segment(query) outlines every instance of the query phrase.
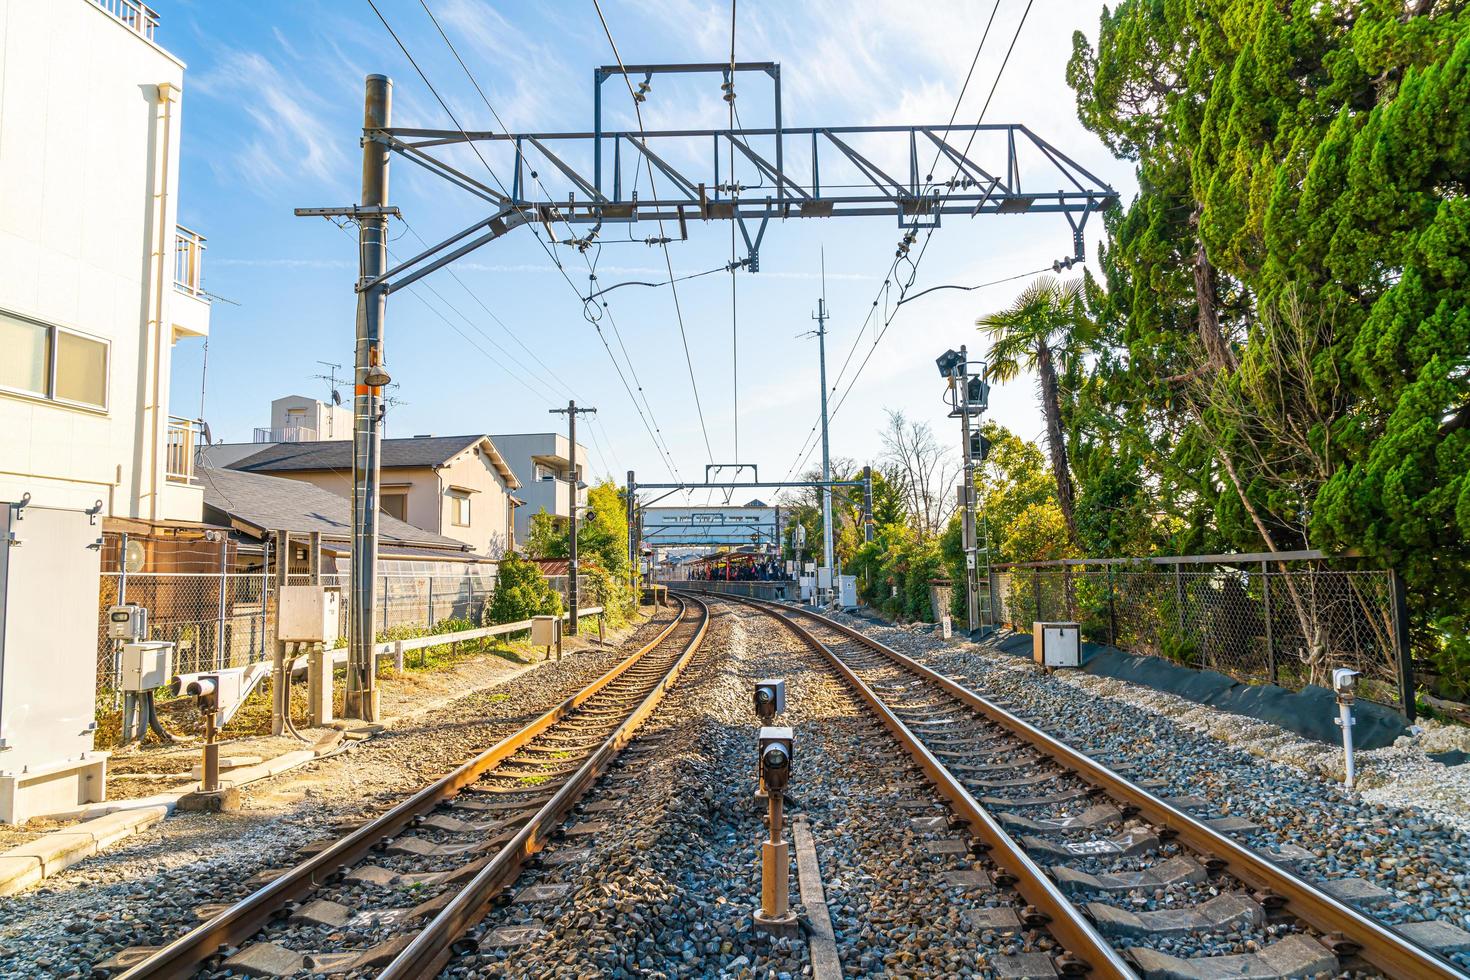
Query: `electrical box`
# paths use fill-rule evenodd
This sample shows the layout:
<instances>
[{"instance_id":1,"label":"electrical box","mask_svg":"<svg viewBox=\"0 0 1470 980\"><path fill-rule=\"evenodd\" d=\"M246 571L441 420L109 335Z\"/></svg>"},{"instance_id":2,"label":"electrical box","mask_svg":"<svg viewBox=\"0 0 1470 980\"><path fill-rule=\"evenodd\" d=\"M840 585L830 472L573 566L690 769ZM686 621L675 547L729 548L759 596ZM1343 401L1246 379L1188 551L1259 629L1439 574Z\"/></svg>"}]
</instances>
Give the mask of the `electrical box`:
<instances>
[{"instance_id":1,"label":"electrical box","mask_svg":"<svg viewBox=\"0 0 1470 980\"><path fill-rule=\"evenodd\" d=\"M824 566L817 569L817 588L824 590L832 588L832 568Z\"/></svg>"},{"instance_id":2,"label":"electrical box","mask_svg":"<svg viewBox=\"0 0 1470 980\"><path fill-rule=\"evenodd\" d=\"M843 575L838 577L839 585L839 605L846 609L852 609L857 607L857 595L856 576Z\"/></svg>"},{"instance_id":3,"label":"electrical box","mask_svg":"<svg viewBox=\"0 0 1470 980\"><path fill-rule=\"evenodd\" d=\"M559 617L547 615L532 617L531 642L533 646L549 647L557 645L560 639L562 622Z\"/></svg>"},{"instance_id":4,"label":"electrical box","mask_svg":"<svg viewBox=\"0 0 1470 980\"><path fill-rule=\"evenodd\" d=\"M800 598L803 600L810 600L813 594L815 579L811 576L801 576L799 580Z\"/></svg>"},{"instance_id":5,"label":"electrical box","mask_svg":"<svg viewBox=\"0 0 1470 980\"><path fill-rule=\"evenodd\" d=\"M107 613L108 638L130 641L141 641L147 638L147 612L146 608L134 603L109 606Z\"/></svg>"},{"instance_id":6,"label":"electrical box","mask_svg":"<svg viewBox=\"0 0 1470 980\"><path fill-rule=\"evenodd\" d=\"M173 643L152 641L126 643L123 647L121 661L121 690L135 692L147 691L167 686L172 682Z\"/></svg>"},{"instance_id":7,"label":"electrical box","mask_svg":"<svg viewBox=\"0 0 1470 980\"><path fill-rule=\"evenodd\" d=\"M288 585L280 587L278 609L278 639L285 642L327 643L336 641L339 635L340 603L340 590L311 585Z\"/></svg>"},{"instance_id":8,"label":"electrical box","mask_svg":"<svg viewBox=\"0 0 1470 980\"><path fill-rule=\"evenodd\" d=\"M96 707L98 617L104 608L99 605L101 521L97 515L49 506L43 501L0 502L0 822L20 823L37 814L51 813L104 799L106 752L93 752Z\"/></svg>"},{"instance_id":9,"label":"electrical box","mask_svg":"<svg viewBox=\"0 0 1470 980\"><path fill-rule=\"evenodd\" d=\"M1080 626L1075 622L1034 622L1033 627L1033 655L1036 662L1046 667L1081 667Z\"/></svg>"}]
</instances>

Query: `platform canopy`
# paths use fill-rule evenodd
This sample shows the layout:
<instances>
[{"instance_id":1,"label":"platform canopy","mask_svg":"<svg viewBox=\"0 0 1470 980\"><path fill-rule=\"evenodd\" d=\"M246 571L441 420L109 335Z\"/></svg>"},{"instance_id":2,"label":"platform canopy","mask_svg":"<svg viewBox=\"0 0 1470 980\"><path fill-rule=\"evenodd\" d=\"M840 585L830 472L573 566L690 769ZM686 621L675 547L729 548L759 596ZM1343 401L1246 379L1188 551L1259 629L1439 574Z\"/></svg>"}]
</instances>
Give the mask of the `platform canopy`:
<instances>
[{"instance_id":1,"label":"platform canopy","mask_svg":"<svg viewBox=\"0 0 1470 980\"><path fill-rule=\"evenodd\" d=\"M654 548L681 547L740 547L776 545L779 539L780 510L777 506L751 505L741 506L671 507L650 507L642 509L642 536L645 547Z\"/></svg>"}]
</instances>

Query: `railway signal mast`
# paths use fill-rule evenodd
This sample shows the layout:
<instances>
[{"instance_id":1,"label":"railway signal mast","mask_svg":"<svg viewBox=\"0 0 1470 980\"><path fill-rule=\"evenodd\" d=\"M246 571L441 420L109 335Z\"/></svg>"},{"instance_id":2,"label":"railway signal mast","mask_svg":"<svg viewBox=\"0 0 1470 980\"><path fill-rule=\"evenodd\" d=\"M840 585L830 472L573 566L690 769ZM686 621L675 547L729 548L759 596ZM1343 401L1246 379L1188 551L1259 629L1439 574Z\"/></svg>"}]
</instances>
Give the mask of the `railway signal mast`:
<instances>
[{"instance_id":1,"label":"railway signal mast","mask_svg":"<svg viewBox=\"0 0 1470 980\"><path fill-rule=\"evenodd\" d=\"M525 224L540 224L556 243L555 226L592 225L591 235L607 224L632 226L639 221L676 221L683 240L689 219L735 221L748 252L738 265L758 273L760 244L771 219L877 216L893 217L906 234L938 227L944 216L1063 214L1072 229L1074 262L1084 259L1083 230L1089 215L1117 202L1117 191L1023 125L983 123L924 126L783 127L779 63L734 61L725 63L612 65L594 69L594 129L590 132L518 133L392 126L391 81L381 74L367 75L362 140L363 161L361 202L356 206L296 209L296 215L356 221L359 231L360 274L357 283L357 339L354 369L353 534L346 717L376 720L377 694L373 659L383 388L392 381L385 367L383 325L387 297ZM774 127L605 132L602 123L602 85L609 77L640 78L645 93L655 74L715 74L732 85L736 73L761 73L772 79ZM395 154L489 205L489 214L388 269L386 222L400 213L388 204L388 160ZM765 197L741 196L732 175L718 171L722 153L752 165L769 191ZM455 145L469 145L488 172L494 187L435 155ZM854 146L855 140L890 144L890 156L907 158L908 168L893 172ZM809 148L810 177L786 169L785 147L791 140ZM939 180L920 166L920 147L954 168L952 178ZM663 175L657 191L640 198L637 181L625 177L640 168ZM1033 183L1037 173L1053 173L1061 187L1053 192L1022 186L1023 169ZM509 186L503 185L483 152L508 154ZM684 173L670 160L713 160L713 173ZM985 167L970 150L977 139L997 158ZM684 153L690 144L713 144L713 155ZM590 280L584 306L595 303L596 283ZM630 478L629 517L637 515ZM592 157L591 173L575 163Z\"/></svg>"},{"instance_id":2,"label":"railway signal mast","mask_svg":"<svg viewBox=\"0 0 1470 980\"><path fill-rule=\"evenodd\" d=\"M958 487L962 512L962 532L966 569L966 594L967 630L972 638L983 628L978 587L979 568L976 526L976 507L975 464L986 460L991 445L977 426L972 430L971 419L978 419L988 407L989 386L984 377L984 370L974 376L970 376L966 345L962 345L959 351L948 350L935 361L942 377L947 380L952 407L949 417L961 419L962 437L963 483ZM987 590L989 581L989 552L986 546Z\"/></svg>"}]
</instances>

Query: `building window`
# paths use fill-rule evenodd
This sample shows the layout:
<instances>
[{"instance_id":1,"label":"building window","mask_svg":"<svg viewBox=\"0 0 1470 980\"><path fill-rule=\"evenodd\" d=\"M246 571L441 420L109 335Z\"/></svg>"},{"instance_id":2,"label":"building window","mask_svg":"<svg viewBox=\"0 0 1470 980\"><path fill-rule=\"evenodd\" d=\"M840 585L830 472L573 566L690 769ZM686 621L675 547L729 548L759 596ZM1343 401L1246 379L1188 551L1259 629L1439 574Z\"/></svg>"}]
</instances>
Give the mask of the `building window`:
<instances>
[{"instance_id":1,"label":"building window","mask_svg":"<svg viewBox=\"0 0 1470 980\"><path fill-rule=\"evenodd\" d=\"M471 504L469 492L461 490L450 490L449 495L451 499L451 520L453 525L463 527L469 527L471 523Z\"/></svg>"},{"instance_id":2,"label":"building window","mask_svg":"<svg viewBox=\"0 0 1470 980\"><path fill-rule=\"evenodd\" d=\"M403 492L396 493L383 493L380 498L380 508L382 512L401 521L407 522L407 494Z\"/></svg>"},{"instance_id":3,"label":"building window","mask_svg":"<svg viewBox=\"0 0 1470 980\"><path fill-rule=\"evenodd\" d=\"M0 361L0 387L35 396L97 408L107 408L109 346L106 342L62 328L48 325L6 313L0 313L0 349L7 353Z\"/></svg>"}]
</instances>

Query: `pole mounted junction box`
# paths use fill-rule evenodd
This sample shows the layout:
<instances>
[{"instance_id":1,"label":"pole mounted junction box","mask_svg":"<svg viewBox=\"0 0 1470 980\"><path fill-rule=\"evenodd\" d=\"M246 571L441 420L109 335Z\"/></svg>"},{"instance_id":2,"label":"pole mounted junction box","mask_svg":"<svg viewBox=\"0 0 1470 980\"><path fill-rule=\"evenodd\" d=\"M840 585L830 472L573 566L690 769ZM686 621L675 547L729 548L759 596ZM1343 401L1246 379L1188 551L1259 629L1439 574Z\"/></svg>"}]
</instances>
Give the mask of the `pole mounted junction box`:
<instances>
[{"instance_id":1,"label":"pole mounted junction box","mask_svg":"<svg viewBox=\"0 0 1470 980\"><path fill-rule=\"evenodd\" d=\"M108 638L130 641L141 641L147 638L147 612L146 608L134 603L109 606L107 614Z\"/></svg>"},{"instance_id":2,"label":"pole mounted junction box","mask_svg":"<svg viewBox=\"0 0 1470 980\"><path fill-rule=\"evenodd\" d=\"M278 612L278 640L285 642L334 643L339 636L340 605L340 589L311 585L287 585L280 588Z\"/></svg>"},{"instance_id":3,"label":"pole mounted junction box","mask_svg":"<svg viewBox=\"0 0 1470 980\"><path fill-rule=\"evenodd\" d=\"M532 616L531 642L533 646L541 646L548 647L557 645L560 639L562 622L560 618L552 615Z\"/></svg>"},{"instance_id":4,"label":"pole mounted junction box","mask_svg":"<svg viewBox=\"0 0 1470 980\"><path fill-rule=\"evenodd\" d=\"M126 643L123 647L121 661L121 691L141 692L169 686L172 679L173 644L168 642L151 641Z\"/></svg>"},{"instance_id":5,"label":"pole mounted junction box","mask_svg":"<svg viewBox=\"0 0 1470 980\"><path fill-rule=\"evenodd\" d=\"M1038 622L1033 623L1033 655L1035 662L1048 668L1061 667L1081 667L1080 628L1077 622Z\"/></svg>"}]
</instances>

